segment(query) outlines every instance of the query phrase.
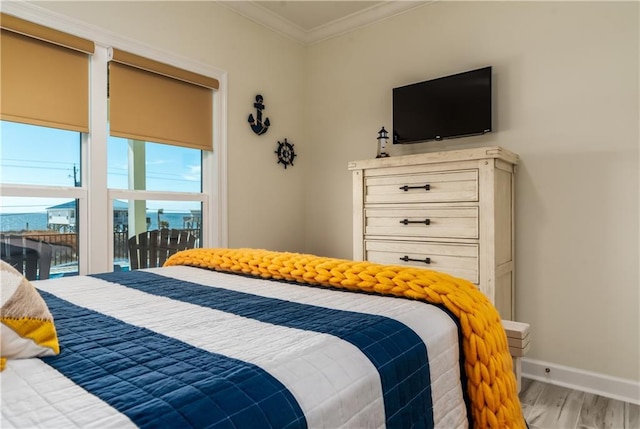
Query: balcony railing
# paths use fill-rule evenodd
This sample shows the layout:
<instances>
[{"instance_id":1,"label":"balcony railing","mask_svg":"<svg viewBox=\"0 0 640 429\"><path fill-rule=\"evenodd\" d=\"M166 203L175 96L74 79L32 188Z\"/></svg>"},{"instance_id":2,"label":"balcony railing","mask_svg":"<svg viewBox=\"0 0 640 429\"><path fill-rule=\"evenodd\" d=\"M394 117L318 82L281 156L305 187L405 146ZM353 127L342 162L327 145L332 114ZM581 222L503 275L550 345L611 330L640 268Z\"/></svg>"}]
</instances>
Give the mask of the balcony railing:
<instances>
[{"instance_id":1,"label":"balcony railing","mask_svg":"<svg viewBox=\"0 0 640 429\"><path fill-rule=\"evenodd\" d=\"M77 272L78 261L77 244L77 233L36 232L32 233L26 233L0 233L0 242L4 241L5 236L25 236L32 240L45 242L51 244L53 248L51 264L51 274L62 273ZM128 241L128 232L113 232L114 254L114 263L121 266L129 266Z\"/></svg>"}]
</instances>

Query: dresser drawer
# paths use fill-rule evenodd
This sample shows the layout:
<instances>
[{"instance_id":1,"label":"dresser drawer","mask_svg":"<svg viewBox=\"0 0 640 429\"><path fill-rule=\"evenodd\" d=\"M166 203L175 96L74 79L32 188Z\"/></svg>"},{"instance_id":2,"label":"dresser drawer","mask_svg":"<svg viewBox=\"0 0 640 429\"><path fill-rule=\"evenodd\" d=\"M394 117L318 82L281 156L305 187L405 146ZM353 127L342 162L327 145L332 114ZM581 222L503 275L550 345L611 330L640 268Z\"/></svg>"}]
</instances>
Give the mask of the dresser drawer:
<instances>
[{"instance_id":1,"label":"dresser drawer","mask_svg":"<svg viewBox=\"0 0 640 429\"><path fill-rule=\"evenodd\" d=\"M396 236L406 236L420 238L447 238L478 239L478 207L415 208L402 208L377 208L365 209L365 235Z\"/></svg>"},{"instance_id":2,"label":"dresser drawer","mask_svg":"<svg viewBox=\"0 0 640 429\"><path fill-rule=\"evenodd\" d=\"M414 266L448 273L448 274L468 280L475 284L479 283L478 270L478 244L457 244L430 242L411 242L376 240L365 240L365 256L368 261L385 264Z\"/></svg>"},{"instance_id":3,"label":"dresser drawer","mask_svg":"<svg viewBox=\"0 0 640 429\"><path fill-rule=\"evenodd\" d=\"M423 173L387 176L374 176L365 178L365 204L386 203L413 203L478 201L478 170L461 170L459 171Z\"/></svg>"}]
</instances>

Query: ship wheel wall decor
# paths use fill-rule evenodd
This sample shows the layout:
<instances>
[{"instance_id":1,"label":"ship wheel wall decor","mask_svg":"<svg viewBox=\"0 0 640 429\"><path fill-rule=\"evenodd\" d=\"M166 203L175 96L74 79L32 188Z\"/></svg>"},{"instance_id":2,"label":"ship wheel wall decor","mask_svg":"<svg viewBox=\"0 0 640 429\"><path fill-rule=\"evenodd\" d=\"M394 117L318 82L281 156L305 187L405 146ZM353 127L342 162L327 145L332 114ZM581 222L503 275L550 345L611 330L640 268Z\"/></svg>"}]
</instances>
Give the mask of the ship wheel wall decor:
<instances>
[{"instance_id":1,"label":"ship wheel wall decor","mask_svg":"<svg viewBox=\"0 0 640 429\"><path fill-rule=\"evenodd\" d=\"M283 142L278 141L278 147L276 151L273 151L277 154L278 160L278 164L282 163L285 169L289 165L293 166L293 159L297 156L294 151L294 145L288 142L286 137Z\"/></svg>"}]
</instances>

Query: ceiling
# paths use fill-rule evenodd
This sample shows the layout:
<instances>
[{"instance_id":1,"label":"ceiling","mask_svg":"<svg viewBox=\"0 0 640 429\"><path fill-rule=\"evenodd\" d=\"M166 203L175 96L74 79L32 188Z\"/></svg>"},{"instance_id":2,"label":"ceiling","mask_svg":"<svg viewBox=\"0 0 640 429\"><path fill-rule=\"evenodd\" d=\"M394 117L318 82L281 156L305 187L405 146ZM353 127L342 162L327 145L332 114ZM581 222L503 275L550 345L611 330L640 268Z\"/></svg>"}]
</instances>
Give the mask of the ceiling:
<instances>
[{"instance_id":1,"label":"ceiling","mask_svg":"<svg viewBox=\"0 0 640 429\"><path fill-rule=\"evenodd\" d=\"M242 15L281 34L285 35L303 44L312 44L381 20L419 6L430 3L436 0L382 1L316 1L299 0L295 1L225 1L219 2Z\"/></svg>"}]
</instances>

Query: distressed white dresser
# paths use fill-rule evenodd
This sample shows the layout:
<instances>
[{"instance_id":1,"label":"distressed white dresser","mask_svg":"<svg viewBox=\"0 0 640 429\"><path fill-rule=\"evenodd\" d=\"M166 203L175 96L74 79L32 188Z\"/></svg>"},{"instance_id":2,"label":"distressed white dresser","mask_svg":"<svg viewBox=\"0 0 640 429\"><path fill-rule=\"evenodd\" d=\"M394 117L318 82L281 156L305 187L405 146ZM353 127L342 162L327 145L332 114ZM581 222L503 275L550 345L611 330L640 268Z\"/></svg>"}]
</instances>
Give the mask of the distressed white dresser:
<instances>
[{"instance_id":1,"label":"distressed white dresser","mask_svg":"<svg viewBox=\"0 0 640 429\"><path fill-rule=\"evenodd\" d=\"M382 158L350 162L348 166L353 174L353 259L387 264L415 266L445 272L471 281L492 301L499 311L502 319L514 321L514 174L519 156L500 147L478 148Z\"/></svg>"}]
</instances>

